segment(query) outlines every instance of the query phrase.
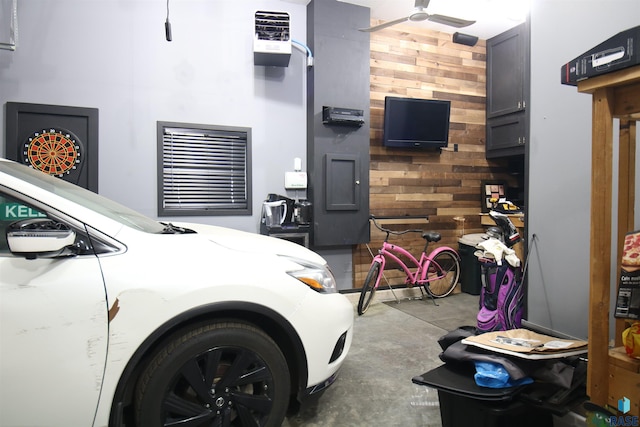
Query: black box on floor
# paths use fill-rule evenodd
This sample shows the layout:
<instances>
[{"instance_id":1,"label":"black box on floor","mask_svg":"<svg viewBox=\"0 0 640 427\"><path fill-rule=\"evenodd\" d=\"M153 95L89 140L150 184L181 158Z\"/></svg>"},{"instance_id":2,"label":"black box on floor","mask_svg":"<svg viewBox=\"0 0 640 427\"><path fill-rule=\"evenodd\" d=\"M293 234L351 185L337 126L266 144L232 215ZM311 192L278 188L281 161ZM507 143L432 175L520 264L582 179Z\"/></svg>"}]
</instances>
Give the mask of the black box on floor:
<instances>
[{"instance_id":1,"label":"black box on floor","mask_svg":"<svg viewBox=\"0 0 640 427\"><path fill-rule=\"evenodd\" d=\"M478 386L475 382L473 365L458 365L444 364L423 374L412 378L414 384L422 385L436 389L438 393L442 427L500 427L507 426L530 427L553 427L553 420L551 412L530 405L517 398L528 385L505 388L488 388Z\"/></svg>"},{"instance_id":2,"label":"black box on floor","mask_svg":"<svg viewBox=\"0 0 640 427\"><path fill-rule=\"evenodd\" d=\"M475 397L438 390L442 427L498 427L507 426L530 427L553 427L553 419L550 413L539 410L520 401L509 401L503 402L483 401Z\"/></svg>"},{"instance_id":3,"label":"black box on floor","mask_svg":"<svg viewBox=\"0 0 640 427\"><path fill-rule=\"evenodd\" d=\"M638 52L640 41L640 25L617 34L579 56L561 67L561 83L563 84L576 86L579 81L592 77L640 64L640 52Z\"/></svg>"}]
</instances>

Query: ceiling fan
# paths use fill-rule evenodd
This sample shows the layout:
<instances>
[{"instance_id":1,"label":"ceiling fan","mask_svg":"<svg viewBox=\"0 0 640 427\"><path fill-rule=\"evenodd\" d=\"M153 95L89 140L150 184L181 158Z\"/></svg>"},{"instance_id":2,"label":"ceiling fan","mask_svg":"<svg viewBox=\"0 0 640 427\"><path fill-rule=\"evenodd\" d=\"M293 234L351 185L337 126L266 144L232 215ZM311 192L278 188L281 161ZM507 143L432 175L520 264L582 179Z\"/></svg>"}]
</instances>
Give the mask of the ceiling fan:
<instances>
[{"instance_id":1,"label":"ceiling fan","mask_svg":"<svg viewBox=\"0 0 640 427\"><path fill-rule=\"evenodd\" d=\"M427 20L433 22L442 24L458 28L466 27L475 23L476 22L453 17L435 14L428 14L425 10L428 6L430 0L416 0L414 8L410 15L405 17L383 23L372 27L360 29L360 31L367 32L373 32L397 24L408 21L418 22Z\"/></svg>"}]
</instances>

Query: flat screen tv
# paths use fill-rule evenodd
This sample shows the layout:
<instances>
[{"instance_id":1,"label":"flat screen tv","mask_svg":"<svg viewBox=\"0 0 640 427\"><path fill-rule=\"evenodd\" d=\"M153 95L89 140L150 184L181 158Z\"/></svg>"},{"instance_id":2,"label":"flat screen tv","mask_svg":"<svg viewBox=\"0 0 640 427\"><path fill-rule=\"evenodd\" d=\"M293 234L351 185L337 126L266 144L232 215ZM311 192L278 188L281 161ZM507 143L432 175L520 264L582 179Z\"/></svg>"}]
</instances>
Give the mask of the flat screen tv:
<instances>
[{"instance_id":1,"label":"flat screen tv","mask_svg":"<svg viewBox=\"0 0 640 427\"><path fill-rule=\"evenodd\" d=\"M383 137L383 145L387 147L416 148L422 149L427 148L437 148L446 147L448 143L450 112L450 101L412 98L405 98L386 96L385 101Z\"/></svg>"}]
</instances>

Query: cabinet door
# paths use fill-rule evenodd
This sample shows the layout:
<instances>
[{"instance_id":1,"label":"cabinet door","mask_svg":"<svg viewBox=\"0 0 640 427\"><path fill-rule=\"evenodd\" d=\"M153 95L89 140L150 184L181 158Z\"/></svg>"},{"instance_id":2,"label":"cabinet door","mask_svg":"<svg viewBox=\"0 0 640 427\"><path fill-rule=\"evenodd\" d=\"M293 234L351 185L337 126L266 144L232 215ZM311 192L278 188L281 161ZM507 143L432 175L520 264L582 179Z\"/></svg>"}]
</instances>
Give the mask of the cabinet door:
<instances>
[{"instance_id":1,"label":"cabinet door","mask_svg":"<svg viewBox=\"0 0 640 427\"><path fill-rule=\"evenodd\" d=\"M360 209L360 161L358 155L338 154L327 154L326 158L325 173L325 185L326 207L327 211L340 210L349 210L356 211Z\"/></svg>"},{"instance_id":2,"label":"cabinet door","mask_svg":"<svg viewBox=\"0 0 640 427\"><path fill-rule=\"evenodd\" d=\"M521 112L499 117L487 119L487 135L486 158L490 158L507 156L520 154L524 154L526 142L526 116L525 112Z\"/></svg>"},{"instance_id":3,"label":"cabinet door","mask_svg":"<svg viewBox=\"0 0 640 427\"><path fill-rule=\"evenodd\" d=\"M489 118L524 110L526 106L525 99L525 92L526 42L527 36L525 24L522 24L487 41L487 118Z\"/></svg>"}]
</instances>

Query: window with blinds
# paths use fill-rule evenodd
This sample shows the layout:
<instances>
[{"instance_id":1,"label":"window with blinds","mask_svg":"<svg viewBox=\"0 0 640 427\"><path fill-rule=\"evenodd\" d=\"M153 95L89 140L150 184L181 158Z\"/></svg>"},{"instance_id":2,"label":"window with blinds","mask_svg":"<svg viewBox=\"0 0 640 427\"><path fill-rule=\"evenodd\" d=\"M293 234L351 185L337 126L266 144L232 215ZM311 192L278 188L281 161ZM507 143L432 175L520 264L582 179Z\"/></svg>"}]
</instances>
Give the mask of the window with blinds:
<instances>
[{"instance_id":1,"label":"window with blinds","mask_svg":"<svg viewBox=\"0 0 640 427\"><path fill-rule=\"evenodd\" d=\"M158 122L158 216L251 215L251 129L247 128L163 122Z\"/></svg>"}]
</instances>

